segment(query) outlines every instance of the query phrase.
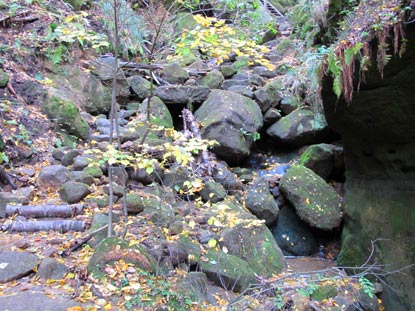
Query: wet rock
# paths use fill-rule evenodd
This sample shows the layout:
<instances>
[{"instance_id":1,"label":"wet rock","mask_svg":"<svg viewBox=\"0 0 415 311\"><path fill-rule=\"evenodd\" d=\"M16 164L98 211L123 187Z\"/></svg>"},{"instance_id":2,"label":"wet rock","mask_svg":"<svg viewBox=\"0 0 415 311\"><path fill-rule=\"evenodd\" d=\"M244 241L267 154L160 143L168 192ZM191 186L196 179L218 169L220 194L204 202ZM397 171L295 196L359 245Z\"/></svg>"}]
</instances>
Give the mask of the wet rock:
<instances>
[{"instance_id":1,"label":"wet rock","mask_svg":"<svg viewBox=\"0 0 415 311\"><path fill-rule=\"evenodd\" d=\"M189 77L189 76L188 72L184 69L177 63L175 62L176 63L169 64L164 67L161 72L161 77L166 81L172 84L183 84Z\"/></svg>"},{"instance_id":2,"label":"wet rock","mask_svg":"<svg viewBox=\"0 0 415 311\"><path fill-rule=\"evenodd\" d=\"M302 166L292 166L280 180L280 189L284 195L294 207L298 216L305 222L313 227L324 230L329 230L339 227L342 218L342 214L340 206L340 199L336 191L319 176L309 169Z\"/></svg>"},{"instance_id":3,"label":"wet rock","mask_svg":"<svg viewBox=\"0 0 415 311\"><path fill-rule=\"evenodd\" d=\"M214 170L212 176L214 180L220 184L228 191L232 194L236 191L241 189L242 185L240 181L238 180L236 175L232 172L226 164L220 162L215 165Z\"/></svg>"},{"instance_id":4,"label":"wet rock","mask_svg":"<svg viewBox=\"0 0 415 311\"><path fill-rule=\"evenodd\" d=\"M41 187L48 188L48 187L56 189L57 188L61 187L68 179L68 173L69 173L68 169L61 165L52 165L44 167L43 167L40 172L37 179L37 184Z\"/></svg>"},{"instance_id":5,"label":"wet rock","mask_svg":"<svg viewBox=\"0 0 415 311\"><path fill-rule=\"evenodd\" d=\"M265 178L261 177L256 179L248 188L246 197L245 202L246 207L256 216L260 219L265 220L266 225L271 225L277 219L279 210L278 205L275 201L274 198L270 192L269 181Z\"/></svg>"},{"instance_id":6,"label":"wet rock","mask_svg":"<svg viewBox=\"0 0 415 311\"><path fill-rule=\"evenodd\" d=\"M151 82L144 78L140 76L132 76L127 79L127 81L130 87L138 98L139 100L143 100L151 95Z\"/></svg>"},{"instance_id":7,"label":"wet rock","mask_svg":"<svg viewBox=\"0 0 415 311\"><path fill-rule=\"evenodd\" d=\"M155 95L159 97L162 101L168 104L178 104L197 103L201 103L207 99L210 91L208 87L202 86L192 86L172 85L167 86L161 86L155 89Z\"/></svg>"},{"instance_id":8,"label":"wet rock","mask_svg":"<svg viewBox=\"0 0 415 311\"><path fill-rule=\"evenodd\" d=\"M278 109L270 107L265 113L264 116L264 124L267 125L267 126L276 122L280 119L281 119L281 115Z\"/></svg>"},{"instance_id":9,"label":"wet rock","mask_svg":"<svg viewBox=\"0 0 415 311\"><path fill-rule=\"evenodd\" d=\"M129 242L114 237L110 237L103 240L96 248L88 264L87 271L88 275L93 275L94 277L101 278L105 276L105 267L117 261L122 260L133 265L136 269L140 269L152 273L156 271L156 266L157 264L154 258L144 248L137 245L129 246Z\"/></svg>"},{"instance_id":10,"label":"wet rock","mask_svg":"<svg viewBox=\"0 0 415 311\"><path fill-rule=\"evenodd\" d=\"M284 116L289 114L294 111L300 107L300 99L296 96L289 94L284 94L282 97L279 108Z\"/></svg>"},{"instance_id":11,"label":"wet rock","mask_svg":"<svg viewBox=\"0 0 415 311\"><path fill-rule=\"evenodd\" d=\"M231 228L227 229L222 233L223 243L227 248L229 254L234 255L246 261L254 272L258 275L266 277L271 277L272 274L281 272L286 267L286 263L283 254L269 230L264 224L241 223Z\"/></svg>"},{"instance_id":12,"label":"wet rock","mask_svg":"<svg viewBox=\"0 0 415 311\"><path fill-rule=\"evenodd\" d=\"M277 222L273 227L272 230L273 235L277 243L284 253L285 255L304 256L310 255L314 253L318 250L318 244L312 232L309 230L307 225L299 219L294 210L290 207L285 207L280 211Z\"/></svg>"},{"instance_id":13,"label":"wet rock","mask_svg":"<svg viewBox=\"0 0 415 311\"><path fill-rule=\"evenodd\" d=\"M314 114L311 110L302 108L303 109L298 109L279 120L267 129L267 134L274 138L280 143L295 146L299 146L321 142L330 138L330 131L324 118L322 115L318 116Z\"/></svg>"},{"instance_id":14,"label":"wet rock","mask_svg":"<svg viewBox=\"0 0 415 311\"><path fill-rule=\"evenodd\" d=\"M38 268L37 275L40 279L49 280L47 279L58 280L63 279L64 276L68 269L64 264L60 263L54 259L46 257L42 261Z\"/></svg>"},{"instance_id":15,"label":"wet rock","mask_svg":"<svg viewBox=\"0 0 415 311\"><path fill-rule=\"evenodd\" d=\"M200 194L202 198L205 202L209 201L213 203L216 203L223 200L226 196L227 194L225 188L219 183L213 181L209 181L205 183L204 187L200 192Z\"/></svg>"},{"instance_id":16,"label":"wet rock","mask_svg":"<svg viewBox=\"0 0 415 311\"><path fill-rule=\"evenodd\" d=\"M260 130L263 124L262 114L257 104L250 99L239 94L222 90L213 90L209 97L195 113L196 119L204 124L201 133L204 138L219 141L219 146L214 146L214 152L223 159L233 163L244 160L249 154L253 142L252 135Z\"/></svg>"},{"instance_id":17,"label":"wet rock","mask_svg":"<svg viewBox=\"0 0 415 311\"><path fill-rule=\"evenodd\" d=\"M36 255L26 252L5 251L5 252L0 253L0 283L6 283L11 281L16 280L29 274L37 268L39 261L38 257Z\"/></svg>"},{"instance_id":18,"label":"wet rock","mask_svg":"<svg viewBox=\"0 0 415 311\"><path fill-rule=\"evenodd\" d=\"M209 250L206 255L204 255L198 263L200 270L206 274L209 280L219 286L224 286L226 289L238 292L245 290L253 281L254 283L255 274L247 262L236 256L219 252L213 250Z\"/></svg>"},{"instance_id":19,"label":"wet rock","mask_svg":"<svg viewBox=\"0 0 415 311\"><path fill-rule=\"evenodd\" d=\"M299 164L304 166L312 170L318 175L324 179L327 179L332 173L334 169L334 165L335 149L338 146L323 143L320 144L309 146L301 156Z\"/></svg>"},{"instance_id":20,"label":"wet rock","mask_svg":"<svg viewBox=\"0 0 415 311\"><path fill-rule=\"evenodd\" d=\"M67 181L62 187L59 191L59 193L61 200L70 204L77 203L88 195L90 192L87 184L79 183L81 182Z\"/></svg>"}]
</instances>

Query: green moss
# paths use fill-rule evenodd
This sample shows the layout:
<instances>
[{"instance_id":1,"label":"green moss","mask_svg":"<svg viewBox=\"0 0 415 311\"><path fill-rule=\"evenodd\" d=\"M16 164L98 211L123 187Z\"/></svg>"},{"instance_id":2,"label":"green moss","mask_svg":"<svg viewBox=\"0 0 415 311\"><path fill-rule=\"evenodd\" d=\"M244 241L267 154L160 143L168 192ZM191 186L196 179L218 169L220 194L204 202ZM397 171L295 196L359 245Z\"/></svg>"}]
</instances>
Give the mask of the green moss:
<instances>
[{"instance_id":1,"label":"green moss","mask_svg":"<svg viewBox=\"0 0 415 311\"><path fill-rule=\"evenodd\" d=\"M100 167L95 165L92 166L89 166L82 170L86 173L90 175L95 178L99 178L104 175Z\"/></svg>"},{"instance_id":2,"label":"green moss","mask_svg":"<svg viewBox=\"0 0 415 311\"><path fill-rule=\"evenodd\" d=\"M5 87L7 85L9 78L6 72L4 72L1 68L0 70L0 87Z\"/></svg>"}]
</instances>

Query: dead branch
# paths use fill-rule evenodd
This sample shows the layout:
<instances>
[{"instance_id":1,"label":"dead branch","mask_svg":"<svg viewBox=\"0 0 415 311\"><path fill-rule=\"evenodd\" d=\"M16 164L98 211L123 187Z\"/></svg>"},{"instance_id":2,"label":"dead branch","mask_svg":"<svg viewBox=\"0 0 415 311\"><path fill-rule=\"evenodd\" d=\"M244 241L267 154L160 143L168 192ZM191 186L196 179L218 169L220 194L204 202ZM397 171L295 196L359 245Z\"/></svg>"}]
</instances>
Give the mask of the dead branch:
<instances>
[{"instance_id":1,"label":"dead branch","mask_svg":"<svg viewBox=\"0 0 415 311\"><path fill-rule=\"evenodd\" d=\"M98 228L98 229L91 232L87 235L81 239L80 239L73 245L63 251L61 255L63 257L69 256L71 253L75 251L81 247L86 243L96 234L108 228L108 225L104 225L103 227Z\"/></svg>"},{"instance_id":2,"label":"dead branch","mask_svg":"<svg viewBox=\"0 0 415 311\"><path fill-rule=\"evenodd\" d=\"M184 129L185 136L188 138L194 137L201 140L202 138L197 121L192 113L189 109L183 109L182 114ZM200 159L202 163L201 168L201 175L210 176L212 175L213 166L210 160L215 157L207 150L202 150L200 154Z\"/></svg>"},{"instance_id":3,"label":"dead branch","mask_svg":"<svg viewBox=\"0 0 415 311\"><path fill-rule=\"evenodd\" d=\"M55 204L47 205L12 205L8 204L6 207L6 216L12 216L16 214L21 216L35 218L47 218L56 217L65 218L69 218L73 217L82 213L83 209L83 205L79 204L75 205L53 205Z\"/></svg>"}]
</instances>

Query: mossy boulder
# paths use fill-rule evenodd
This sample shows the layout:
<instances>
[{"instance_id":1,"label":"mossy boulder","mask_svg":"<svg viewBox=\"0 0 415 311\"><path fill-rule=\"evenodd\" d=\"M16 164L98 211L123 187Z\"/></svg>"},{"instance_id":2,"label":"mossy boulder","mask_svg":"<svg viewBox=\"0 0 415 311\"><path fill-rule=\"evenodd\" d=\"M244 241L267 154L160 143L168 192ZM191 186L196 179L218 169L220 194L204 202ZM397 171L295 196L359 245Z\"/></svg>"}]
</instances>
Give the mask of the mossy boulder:
<instances>
[{"instance_id":1,"label":"mossy boulder","mask_svg":"<svg viewBox=\"0 0 415 311\"><path fill-rule=\"evenodd\" d=\"M251 268L247 262L236 256L212 250L210 250L203 256L202 256L198 264L200 270L206 274L209 280L219 286L224 286L226 289L240 292L246 289L255 279L255 273Z\"/></svg>"},{"instance_id":2,"label":"mossy boulder","mask_svg":"<svg viewBox=\"0 0 415 311\"><path fill-rule=\"evenodd\" d=\"M262 114L258 105L252 100L239 94L233 92L222 90L213 90L210 94L208 98L196 112L195 115L196 119L204 124L201 133L204 138L218 141L219 145L214 148L214 152L219 156L225 160L233 163L244 160L250 153L250 149L253 143L252 136L262 128L263 122Z\"/></svg>"},{"instance_id":3,"label":"mossy boulder","mask_svg":"<svg viewBox=\"0 0 415 311\"><path fill-rule=\"evenodd\" d=\"M88 275L92 275L97 278L101 278L105 277L105 267L112 264L117 261L122 260L133 265L137 269L143 270L152 273L156 272L157 264L154 258L148 253L146 249L138 245L130 246L128 241L125 241L115 237L110 237L103 240L96 248L88 264L87 269Z\"/></svg>"},{"instance_id":4,"label":"mossy boulder","mask_svg":"<svg viewBox=\"0 0 415 311\"><path fill-rule=\"evenodd\" d=\"M68 133L74 135L79 138L86 140L90 137L90 129L88 124L82 117L79 110L73 102L63 99L59 96L56 96L56 93L60 91L56 90L49 90L49 96L47 100L44 104L43 108L49 119L55 122L64 130Z\"/></svg>"},{"instance_id":5,"label":"mossy boulder","mask_svg":"<svg viewBox=\"0 0 415 311\"><path fill-rule=\"evenodd\" d=\"M314 171L318 175L324 179L326 179L332 174L334 167L334 149L336 146L328 144L323 143L309 146L300 157L299 164L304 166Z\"/></svg>"},{"instance_id":6,"label":"mossy boulder","mask_svg":"<svg viewBox=\"0 0 415 311\"><path fill-rule=\"evenodd\" d=\"M147 116L147 111L149 108L150 116L150 122L155 125L162 126L165 128L173 128L173 120L171 115L167 107L159 97L154 96L150 99L146 98L139 107L138 111L143 119L144 116L146 120Z\"/></svg>"},{"instance_id":7,"label":"mossy boulder","mask_svg":"<svg viewBox=\"0 0 415 311\"><path fill-rule=\"evenodd\" d=\"M209 72L197 82L200 85L208 87L210 89L219 89L221 85L224 80L224 75L219 71L214 70Z\"/></svg>"},{"instance_id":8,"label":"mossy boulder","mask_svg":"<svg viewBox=\"0 0 415 311\"><path fill-rule=\"evenodd\" d=\"M266 277L271 277L272 274L280 273L286 267L286 263L283 254L269 229L263 224L258 224L254 222L243 222L233 227L225 230L224 231L221 236L224 244L227 247L229 254L234 255L246 261L254 272L258 275Z\"/></svg>"},{"instance_id":9,"label":"mossy boulder","mask_svg":"<svg viewBox=\"0 0 415 311\"><path fill-rule=\"evenodd\" d=\"M72 204L77 203L84 198L90 193L88 185L83 183L73 181L69 181L64 184L63 185L59 191L59 193L61 200L68 203L68 204Z\"/></svg>"},{"instance_id":10,"label":"mossy boulder","mask_svg":"<svg viewBox=\"0 0 415 311\"><path fill-rule=\"evenodd\" d=\"M269 82L263 87L254 92L254 97L263 112L267 111L270 107L274 107L278 105L278 104L281 100L281 91L283 90L283 86L281 81L279 80L275 80L270 82Z\"/></svg>"},{"instance_id":11,"label":"mossy boulder","mask_svg":"<svg viewBox=\"0 0 415 311\"><path fill-rule=\"evenodd\" d=\"M338 227L342 219L342 214L340 206L340 199L336 191L319 176L309 169L302 166L292 166L284 175L280 181L280 189L283 194L290 202L294 207L298 216L305 222L313 227L324 230L330 230Z\"/></svg>"},{"instance_id":12,"label":"mossy boulder","mask_svg":"<svg viewBox=\"0 0 415 311\"><path fill-rule=\"evenodd\" d=\"M9 77L7 73L1 69L0 70L0 87L5 87L7 84L9 80Z\"/></svg>"},{"instance_id":13,"label":"mossy boulder","mask_svg":"<svg viewBox=\"0 0 415 311\"><path fill-rule=\"evenodd\" d=\"M169 64L164 67L161 72L161 77L168 82L172 84L182 84L189 78L189 74L186 70L182 68L180 64L176 62Z\"/></svg>"},{"instance_id":14,"label":"mossy boulder","mask_svg":"<svg viewBox=\"0 0 415 311\"><path fill-rule=\"evenodd\" d=\"M138 98L139 100L143 100L148 97L150 97L152 85L151 87L151 82L144 78L140 76L132 76L127 79L128 84L134 93Z\"/></svg>"},{"instance_id":15,"label":"mossy boulder","mask_svg":"<svg viewBox=\"0 0 415 311\"><path fill-rule=\"evenodd\" d=\"M330 131L325 120L324 116L318 113L314 114L312 110L303 108L294 111L286 116L283 117L267 129L267 134L276 139L277 142L294 146L299 146L316 143L330 139Z\"/></svg>"},{"instance_id":16,"label":"mossy boulder","mask_svg":"<svg viewBox=\"0 0 415 311\"><path fill-rule=\"evenodd\" d=\"M212 203L216 203L223 200L226 197L227 193L224 187L219 183L213 181L209 181L205 183L204 187L200 192L200 194L202 198L205 202L207 201L211 201Z\"/></svg>"}]
</instances>

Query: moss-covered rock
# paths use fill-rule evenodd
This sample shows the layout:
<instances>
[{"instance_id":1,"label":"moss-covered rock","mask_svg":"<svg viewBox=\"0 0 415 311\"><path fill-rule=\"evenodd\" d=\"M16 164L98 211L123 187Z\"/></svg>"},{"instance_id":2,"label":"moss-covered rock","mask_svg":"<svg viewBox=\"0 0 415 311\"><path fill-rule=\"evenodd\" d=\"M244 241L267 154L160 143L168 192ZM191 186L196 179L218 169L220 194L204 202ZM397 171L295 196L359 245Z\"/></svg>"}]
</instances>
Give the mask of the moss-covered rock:
<instances>
[{"instance_id":1,"label":"moss-covered rock","mask_svg":"<svg viewBox=\"0 0 415 311\"><path fill-rule=\"evenodd\" d=\"M207 201L211 201L212 203L216 203L223 200L226 196L227 194L225 188L220 184L216 182L212 181L209 181L205 183L204 187L200 192L200 194L202 198L205 202Z\"/></svg>"},{"instance_id":2,"label":"moss-covered rock","mask_svg":"<svg viewBox=\"0 0 415 311\"><path fill-rule=\"evenodd\" d=\"M241 223L233 227L225 230L222 234L223 242L230 254L237 256L247 262L256 274L266 277L271 277L272 274L280 273L285 268L286 264L284 257L272 234L266 226L262 224L245 223Z\"/></svg>"},{"instance_id":3,"label":"moss-covered rock","mask_svg":"<svg viewBox=\"0 0 415 311\"><path fill-rule=\"evenodd\" d=\"M154 258L148 253L146 249L137 245L130 246L128 242L115 237L111 237L103 240L96 248L88 264L87 271L88 275L92 275L97 278L103 278L105 275L105 267L119 260L123 260L127 263L131 263L137 269L143 270L152 273L156 271L157 264Z\"/></svg>"},{"instance_id":4,"label":"moss-covered rock","mask_svg":"<svg viewBox=\"0 0 415 311\"><path fill-rule=\"evenodd\" d=\"M61 200L70 204L78 203L81 200L87 196L90 192L87 184L85 184L78 182L72 181L68 181L63 185L59 191L59 193Z\"/></svg>"},{"instance_id":5,"label":"moss-covered rock","mask_svg":"<svg viewBox=\"0 0 415 311\"><path fill-rule=\"evenodd\" d=\"M150 122L155 125L162 126L165 128L173 128L173 120L171 115L167 107L159 97L154 96L149 99L145 99L140 106L138 110L141 116L147 117L147 111L149 108L150 116Z\"/></svg>"},{"instance_id":6,"label":"moss-covered rock","mask_svg":"<svg viewBox=\"0 0 415 311\"><path fill-rule=\"evenodd\" d=\"M308 147L300 157L299 164L304 166L314 171L318 175L324 179L327 179L332 173L334 169L334 150L336 146L328 144L323 143L321 144L313 145Z\"/></svg>"},{"instance_id":7,"label":"moss-covered rock","mask_svg":"<svg viewBox=\"0 0 415 311\"><path fill-rule=\"evenodd\" d=\"M189 78L189 74L186 70L182 68L180 64L176 62L169 64L162 69L161 74L162 78L168 82L174 84L182 84Z\"/></svg>"},{"instance_id":8,"label":"moss-covered rock","mask_svg":"<svg viewBox=\"0 0 415 311\"><path fill-rule=\"evenodd\" d=\"M49 96L43 107L45 112L50 119L55 122L63 129L67 131L67 132L85 140L89 139L90 133L90 129L88 124L82 117L78 109L75 104L70 101L62 99L56 95L57 90L49 90Z\"/></svg>"},{"instance_id":9,"label":"moss-covered rock","mask_svg":"<svg viewBox=\"0 0 415 311\"><path fill-rule=\"evenodd\" d=\"M138 98L139 100L143 100L148 97L150 97L152 85L151 87L151 82L144 78L140 76L132 76L127 79L127 81L130 87Z\"/></svg>"},{"instance_id":10,"label":"moss-covered rock","mask_svg":"<svg viewBox=\"0 0 415 311\"><path fill-rule=\"evenodd\" d=\"M263 120L261 111L258 105L252 100L242 95L227 91L221 90L213 90L210 94L208 98L196 112L195 117L204 124L201 132L203 137L209 139L218 141L219 145L214 147L214 151L217 155L226 160L233 163L244 159L250 154L250 148L253 143L252 135L260 130L263 124Z\"/></svg>"},{"instance_id":11,"label":"moss-covered rock","mask_svg":"<svg viewBox=\"0 0 415 311\"><path fill-rule=\"evenodd\" d=\"M330 139L330 131L325 120L323 115L319 114L315 114L309 109L302 108L296 110L279 120L267 129L267 134L276 139L278 142L291 145L298 146L315 143L316 143Z\"/></svg>"},{"instance_id":12,"label":"moss-covered rock","mask_svg":"<svg viewBox=\"0 0 415 311\"><path fill-rule=\"evenodd\" d=\"M340 206L340 199L336 191L319 176L309 169L302 166L292 166L284 175L280 181L280 188L285 197L291 202L300 218L311 226L325 230L330 230L338 227L342 219L342 214Z\"/></svg>"},{"instance_id":13,"label":"moss-covered rock","mask_svg":"<svg viewBox=\"0 0 415 311\"><path fill-rule=\"evenodd\" d=\"M224 80L224 76L220 71L216 71L214 70L209 72L197 82L200 85L208 87L210 89L219 89L221 85Z\"/></svg>"},{"instance_id":14,"label":"moss-covered rock","mask_svg":"<svg viewBox=\"0 0 415 311\"><path fill-rule=\"evenodd\" d=\"M219 286L224 286L226 289L240 292L246 289L250 284L254 282L255 274L247 262L236 256L219 252L210 249L200 260L198 265L201 271L205 273L210 280Z\"/></svg>"}]
</instances>

